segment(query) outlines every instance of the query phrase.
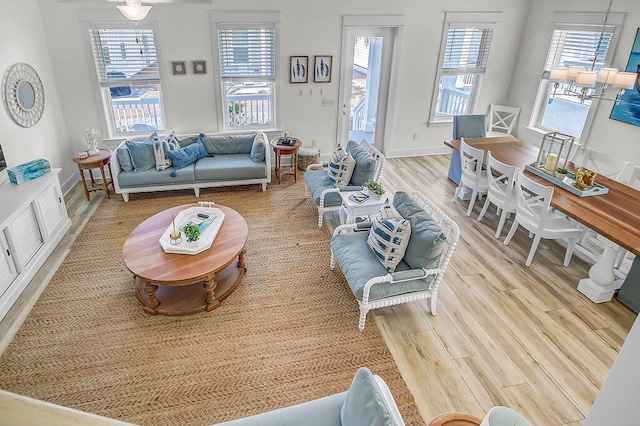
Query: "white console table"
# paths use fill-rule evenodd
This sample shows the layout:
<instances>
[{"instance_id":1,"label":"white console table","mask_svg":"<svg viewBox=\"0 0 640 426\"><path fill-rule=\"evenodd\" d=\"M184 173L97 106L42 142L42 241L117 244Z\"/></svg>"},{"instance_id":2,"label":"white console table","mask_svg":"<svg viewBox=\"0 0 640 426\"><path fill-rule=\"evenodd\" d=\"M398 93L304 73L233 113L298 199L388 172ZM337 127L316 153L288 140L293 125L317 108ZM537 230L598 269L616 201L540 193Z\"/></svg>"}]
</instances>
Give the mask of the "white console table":
<instances>
[{"instance_id":1,"label":"white console table","mask_svg":"<svg viewBox=\"0 0 640 426\"><path fill-rule=\"evenodd\" d=\"M53 169L48 173L29 182L17 185L7 181L0 185L0 246L0 319L1 321L37 272L61 240L71 225L66 209L58 177L59 169Z\"/></svg>"}]
</instances>

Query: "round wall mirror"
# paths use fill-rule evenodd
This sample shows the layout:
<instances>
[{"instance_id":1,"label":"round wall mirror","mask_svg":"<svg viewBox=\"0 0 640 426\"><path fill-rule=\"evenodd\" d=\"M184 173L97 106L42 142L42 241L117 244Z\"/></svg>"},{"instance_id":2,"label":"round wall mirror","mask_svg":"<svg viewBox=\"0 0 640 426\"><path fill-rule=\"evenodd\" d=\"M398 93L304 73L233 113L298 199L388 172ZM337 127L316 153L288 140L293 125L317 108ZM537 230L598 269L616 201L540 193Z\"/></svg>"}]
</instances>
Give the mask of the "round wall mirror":
<instances>
[{"instance_id":1,"label":"round wall mirror","mask_svg":"<svg viewBox=\"0 0 640 426\"><path fill-rule=\"evenodd\" d=\"M35 70L27 64L21 63L17 63L10 67L3 79L3 88L2 95L5 108L13 120L22 127L30 127L36 124L40 119L43 113L44 107L44 91L41 80Z\"/></svg>"}]
</instances>

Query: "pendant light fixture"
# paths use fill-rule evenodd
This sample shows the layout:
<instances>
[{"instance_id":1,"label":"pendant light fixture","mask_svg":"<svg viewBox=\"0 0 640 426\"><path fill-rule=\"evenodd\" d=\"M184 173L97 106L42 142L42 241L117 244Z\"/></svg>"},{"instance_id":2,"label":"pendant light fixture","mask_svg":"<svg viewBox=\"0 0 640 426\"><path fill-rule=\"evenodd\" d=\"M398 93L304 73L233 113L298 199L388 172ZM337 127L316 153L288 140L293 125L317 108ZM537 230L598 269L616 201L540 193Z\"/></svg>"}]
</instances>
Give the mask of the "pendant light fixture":
<instances>
[{"instance_id":1,"label":"pendant light fixture","mask_svg":"<svg viewBox=\"0 0 640 426\"><path fill-rule=\"evenodd\" d=\"M126 0L124 5L120 5L116 6L124 16L128 19L132 21L140 21L146 18L152 6L143 6L141 0Z\"/></svg>"}]
</instances>

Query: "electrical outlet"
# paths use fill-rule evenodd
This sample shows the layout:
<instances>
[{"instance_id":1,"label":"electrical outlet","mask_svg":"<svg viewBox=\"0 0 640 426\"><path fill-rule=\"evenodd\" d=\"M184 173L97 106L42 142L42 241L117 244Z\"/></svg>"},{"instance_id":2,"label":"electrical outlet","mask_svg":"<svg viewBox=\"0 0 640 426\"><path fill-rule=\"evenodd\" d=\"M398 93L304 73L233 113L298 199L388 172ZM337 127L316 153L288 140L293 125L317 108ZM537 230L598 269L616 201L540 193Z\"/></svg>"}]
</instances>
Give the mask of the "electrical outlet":
<instances>
[{"instance_id":1,"label":"electrical outlet","mask_svg":"<svg viewBox=\"0 0 640 426\"><path fill-rule=\"evenodd\" d=\"M323 99L322 102L322 106L325 107L330 107L335 105L335 100L333 99Z\"/></svg>"},{"instance_id":2,"label":"electrical outlet","mask_svg":"<svg viewBox=\"0 0 640 426\"><path fill-rule=\"evenodd\" d=\"M316 147L316 140L314 139L312 139L311 142L312 147Z\"/></svg>"}]
</instances>

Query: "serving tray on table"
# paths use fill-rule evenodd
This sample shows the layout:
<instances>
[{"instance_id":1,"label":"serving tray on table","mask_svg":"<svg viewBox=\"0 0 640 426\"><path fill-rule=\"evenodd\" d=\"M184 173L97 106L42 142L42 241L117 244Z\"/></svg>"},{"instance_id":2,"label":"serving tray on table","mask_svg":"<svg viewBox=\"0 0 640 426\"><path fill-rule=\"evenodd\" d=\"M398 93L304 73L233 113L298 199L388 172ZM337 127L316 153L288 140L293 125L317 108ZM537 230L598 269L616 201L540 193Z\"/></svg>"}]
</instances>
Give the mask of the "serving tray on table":
<instances>
[{"instance_id":1,"label":"serving tray on table","mask_svg":"<svg viewBox=\"0 0 640 426\"><path fill-rule=\"evenodd\" d=\"M570 172L561 180L550 174L546 173L546 172L536 168L532 165L525 165L525 169L550 182L578 196L583 197L601 195L608 193L609 189L597 183L590 187L588 187L584 190L580 190L574 186L575 182L575 174Z\"/></svg>"},{"instance_id":2,"label":"serving tray on table","mask_svg":"<svg viewBox=\"0 0 640 426\"><path fill-rule=\"evenodd\" d=\"M224 214L219 208L203 207L191 207L179 212L174 219L175 226L181 233L181 241L177 244L171 244L169 236L174 224L170 224L159 240L160 244L166 253L185 254L189 254L194 255L202 252L210 248L224 220ZM183 229L186 224L191 222L197 224L201 231L199 239L194 242L187 242ZM199 214L208 216L208 218L203 218L198 216Z\"/></svg>"}]
</instances>

